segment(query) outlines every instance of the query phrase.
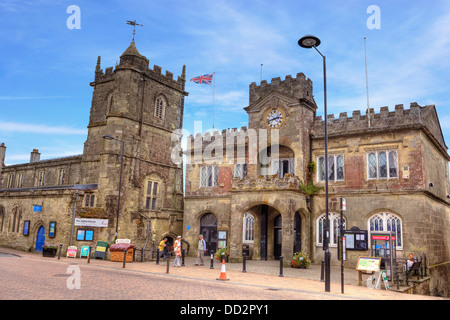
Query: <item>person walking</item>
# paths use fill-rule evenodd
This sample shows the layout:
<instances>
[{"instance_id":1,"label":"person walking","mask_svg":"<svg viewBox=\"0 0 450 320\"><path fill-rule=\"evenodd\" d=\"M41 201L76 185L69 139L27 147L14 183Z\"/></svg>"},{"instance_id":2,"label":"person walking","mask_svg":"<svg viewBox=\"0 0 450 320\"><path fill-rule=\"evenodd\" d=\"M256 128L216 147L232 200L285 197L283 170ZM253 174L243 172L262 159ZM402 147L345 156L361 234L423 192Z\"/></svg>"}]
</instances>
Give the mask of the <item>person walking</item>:
<instances>
[{"instance_id":1,"label":"person walking","mask_svg":"<svg viewBox=\"0 0 450 320\"><path fill-rule=\"evenodd\" d=\"M175 256L174 263L174 267L180 267L181 265L181 236L178 236L174 244L174 252Z\"/></svg>"},{"instance_id":2,"label":"person walking","mask_svg":"<svg viewBox=\"0 0 450 320\"><path fill-rule=\"evenodd\" d=\"M197 251L197 258L195 263L194 266L202 266L204 265L204 261L203 259L204 253L206 250L206 243L204 239L203 240L203 235L199 235L199 239Z\"/></svg>"},{"instance_id":3,"label":"person walking","mask_svg":"<svg viewBox=\"0 0 450 320\"><path fill-rule=\"evenodd\" d=\"M159 250L159 255L160 259L162 257L166 258L168 250L166 243L168 239L166 238L164 238L159 244L158 248Z\"/></svg>"}]
</instances>

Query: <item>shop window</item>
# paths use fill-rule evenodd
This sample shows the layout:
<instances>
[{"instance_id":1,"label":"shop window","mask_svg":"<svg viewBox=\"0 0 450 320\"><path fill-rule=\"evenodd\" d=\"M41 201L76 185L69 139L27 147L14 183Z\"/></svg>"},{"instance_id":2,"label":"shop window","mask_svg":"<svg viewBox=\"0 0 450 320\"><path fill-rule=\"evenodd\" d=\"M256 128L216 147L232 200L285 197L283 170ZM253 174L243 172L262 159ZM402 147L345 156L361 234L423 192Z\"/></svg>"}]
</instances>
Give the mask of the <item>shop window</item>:
<instances>
[{"instance_id":1,"label":"shop window","mask_svg":"<svg viewBox=\"0 0 450 320\"><path fill-rule=\"evenodd\" d=\"M78 229L77 232L76 240L79 241L93 241L94 231L93 229Z\"/></svg>"}]
</instances>

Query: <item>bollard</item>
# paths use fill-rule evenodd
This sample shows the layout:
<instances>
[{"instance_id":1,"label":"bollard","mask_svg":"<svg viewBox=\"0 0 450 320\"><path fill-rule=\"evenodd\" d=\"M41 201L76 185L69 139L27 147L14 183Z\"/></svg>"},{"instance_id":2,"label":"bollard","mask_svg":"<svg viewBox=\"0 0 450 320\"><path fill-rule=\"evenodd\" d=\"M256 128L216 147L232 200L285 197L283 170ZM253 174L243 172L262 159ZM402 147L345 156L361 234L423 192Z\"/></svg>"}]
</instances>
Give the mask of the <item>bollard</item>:
<instances>
[{"instance_id":1,"label":"bollard","mask_svg":"<svg viewBox=\"0 0 450 320\"><path fill-rule=\"evenodd\" d=\"M426 254L424 254L424 263L423 261L424 269L424 276L427 277L427 268L426 261L427 263L426 258Z\"/></svg>"},{"instance_id":2,"label":"bollard","mask_svg":"<svg viewBox=\"0 0 450 320\"><path fill-rule=\"evenodd\" d=\"M62 248L63 246L63 244L60 244L59 247L60 247L58 255L58 260L60 260Z\"/></svg>"},{"instance_id":3,"label":"bollard","mask_svg":"<svg viewBox=\"0 0 450 320\"><path fill-rule=\"evenodd\" d=\"M324 282L324 260L321 260L321 272L320 281L323 282Z\"/></svg>"},{"instance_id":4,"label":"bollard","mask_svg":"<svg viewBox=\"0 0 450 320\"><path fill-rule=\"evenodd\" d=\"M167 257L167 262L166 273L168 274L169 273L170 261L170 257L171 256Z\"/></svg>"},{"instance_id":5,"label":"bollard","mask_svg":"<svg viewBox=\"0 0 450 320\"><path fill-rule=\"evenodd\" d=\"M283 277L283 256L280 256L280 275L278 276Z\"/></svg>"},{"instance_id":6,"label":"bollard","mask_svg":"<svg viewBox=\"0 0 450 320\"><path fill-rule=\"evenodd\" d=\"M246 273L246 257L244 254L243 259L243 268L242 272L245 273Z\"/></svg>"},{"instance_id":7,"label":"bollard","mask_svg":"<svg viewBox=\"0 0 450 320\"><path fill-rule=\"evenodd\" d=\"M126 262L126 256L128 249L125 249L124 251L123 264L123 268L125 268Z\"/></svg>"},{"instance_id":8,"label":"bollard","mask_svg":"<svg viewBox=\"0 0 450 320\"><path fill-rule=\"evenodd\" d=\"M181 266L185 266L185 249L183 249L182 252L182 262Z\"/></svg>"},{"instance_id":9,"label":"bollard","mask_svg":"<svg viewBox=\"0 0 450 320\"><path fill-rule=\"evenodd\" d=\"M159 248L157 248L156 255L156 265L159 265L160 254L159 253Z\"/></svg>"},{"instance_id":10,"label":"bollard","mask_svg":"<svg viewBox=\"0 0 450 320\"><path fill-rule=\"evenodd\" d=\"M93 247L89 246L89 250L87 262L89 264L90 263L91 249Z\"/></svg>"},{"instance_id":11,"label":"bollard","mask_svg":"<svg viewBox=\"0 0 450 320\"><path fill-rule=\"evenodd\" d=\"M210 265L210 269L214 269L214 265L213 267L214 261L213 262L214 257L214 253L215 252L211 251L211 258Z\"/></svg>"}]
</instances>

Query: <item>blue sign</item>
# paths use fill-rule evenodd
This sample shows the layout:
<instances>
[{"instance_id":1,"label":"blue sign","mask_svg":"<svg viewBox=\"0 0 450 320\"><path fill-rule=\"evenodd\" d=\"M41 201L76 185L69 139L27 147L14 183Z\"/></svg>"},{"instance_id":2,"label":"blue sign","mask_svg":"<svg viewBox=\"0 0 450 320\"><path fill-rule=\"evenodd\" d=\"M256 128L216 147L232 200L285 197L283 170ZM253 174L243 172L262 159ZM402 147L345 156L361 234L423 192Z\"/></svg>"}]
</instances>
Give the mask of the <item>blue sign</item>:
<instances>
[{"instance_id":1,"label":"blue sign","mask_svg":"<svg viewBox=\"0 0 450 320\"><path fill-rule=\"evenodd\" d=\"M34 211L37 212L41 212L42 208L42 206L36 205L34 205Z\"/></svg>"},{"instance_id":2,"label":"blue sign","mask_svg":"<svg viewBox=\"0 0 450 320\"><path fill-rule=\"evenodd\" d=\"M190 230L191 226L189 225L187 225L187 230Z\"/></svg>"}]
</instances>

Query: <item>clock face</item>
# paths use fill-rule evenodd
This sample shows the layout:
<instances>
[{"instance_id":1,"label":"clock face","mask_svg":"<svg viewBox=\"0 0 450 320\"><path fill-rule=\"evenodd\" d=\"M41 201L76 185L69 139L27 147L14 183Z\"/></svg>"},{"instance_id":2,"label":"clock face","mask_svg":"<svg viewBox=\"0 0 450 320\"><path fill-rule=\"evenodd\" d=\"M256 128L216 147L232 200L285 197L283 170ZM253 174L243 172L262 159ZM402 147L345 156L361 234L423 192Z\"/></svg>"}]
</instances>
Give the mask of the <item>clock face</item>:
<instances>
[{"instance_id":1,"label":"clock face","mask_svg":"<svg viewBox=\"0 0 450 320\"><path fill-rule=\"evenodd\" d=\"M278 110L274 110L270 112L267 117L267 123L270 127L274 128L278 127L282 124L283 118L283 117L282 113Z\"/></svg>"}]
</instances>

